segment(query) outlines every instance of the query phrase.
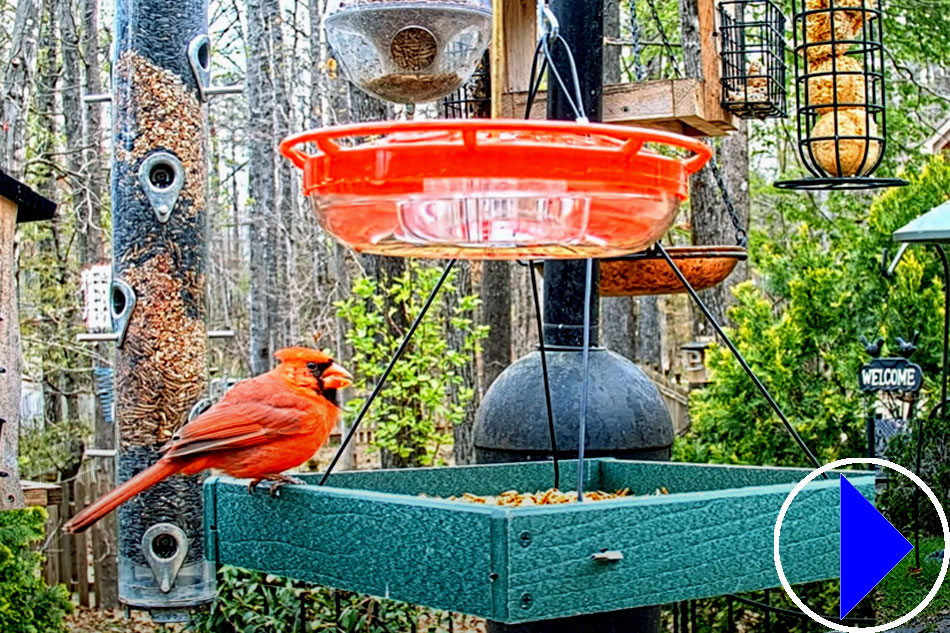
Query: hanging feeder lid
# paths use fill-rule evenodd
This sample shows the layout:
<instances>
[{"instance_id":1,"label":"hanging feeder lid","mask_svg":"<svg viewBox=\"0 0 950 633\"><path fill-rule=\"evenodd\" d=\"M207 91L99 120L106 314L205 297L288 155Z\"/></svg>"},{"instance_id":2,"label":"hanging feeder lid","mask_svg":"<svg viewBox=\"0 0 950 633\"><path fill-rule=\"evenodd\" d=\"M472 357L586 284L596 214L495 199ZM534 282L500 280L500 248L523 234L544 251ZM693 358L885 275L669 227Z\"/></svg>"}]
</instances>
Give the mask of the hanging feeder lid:
<instances>
[{"instance_id":1,"label":"hanging feeder lid","mask_svg":"<svg viewBox=\"0 0 950 633\"><path fill-rule=\"evenodd\" d=\"M490 43L492 18L492 0L334 0L327 9L325 25L329 42L350 80L366 92L381 99L398 103L421 103L434 101L453 93L474 73L476 66Z\"/></svg>"},{"instance_id":2,"label":"hanging feeder lid","mask_svg":"<svg viewBox=\"0 0 950 633\"><path fill-rule=\"evenodd\" d=\"M575 258L617 256L644 249L664 235L673 222L680 202L686 198L688 176L701 168L711 156L710 148L700 141L658 130L570 122L471 119L370 123L314 130L290 137L281 144L281 152L303 171L303 191L312 198L317 217L328 232L357 251L388 255L478 259ZM351 143L360 138L376 139L356 146ZM682 159L669 155L677 150L688 155ZM316 148L312 154L303 147L309 143Z\"/></svg>"},{"instance_id":3,"label":"hanging feeder lid","mask_svg":"<svg viewBox=\"0 0 950 633\"><path fill-rule=\"evenodd\" d=\"M950 243L950 202L946 202L912 221L895 232L893 237L896 242Z\"/></svg>"},{"instance_id":4,"label":"hanging feeder lid","mask_svg":"<svg viewBox=\"0 0 950 633\"><path fill-rule=\"evenodd\" d=\"M686 292L685 288L662 256L651 249L638 254L600 260L600 296L613 297L676 294ZM747 250L740 246L670 246L665 249L692 287L698 291L713 287L727 279L739 262L747 259Z\"/></svg>"}]
</instances>

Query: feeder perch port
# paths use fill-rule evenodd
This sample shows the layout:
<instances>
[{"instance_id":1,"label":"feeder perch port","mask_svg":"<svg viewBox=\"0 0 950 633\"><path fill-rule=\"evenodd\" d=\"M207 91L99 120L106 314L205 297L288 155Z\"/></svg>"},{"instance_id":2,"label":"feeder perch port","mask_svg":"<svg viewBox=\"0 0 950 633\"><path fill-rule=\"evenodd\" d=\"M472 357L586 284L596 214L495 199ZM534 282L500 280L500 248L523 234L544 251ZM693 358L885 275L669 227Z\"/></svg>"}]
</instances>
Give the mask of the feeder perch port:
<instances>
[{"instance_id":1,"label":"feeder perch port","mask_svg":"<svg viewBox=\"0 0 950 633\"><path fill-rule=\"evenodd\" d=\"M455 92L472 76L491 39L492 9L490 0L336 0L328 7L325 21L328 40L350 80L367 93L384 100L403 104L432 102Z\"/></svg>"},{"instance_id":2,"label":"feeder perch port","mask_svg":"<svg viewBox=\"0 0 950 633\"><path fill-rule=\"evenodd\" d=\"M247 494L246 481L214 477L204 482L207 555L215 563L235 565L333 587L481 617L510 624L660 604L780 586L773 560L773 531L778 512L789 492L810 470L589 459L585 489L606 491L627 488L639 496L614 500L519 508L492 506L445 500L454 494L497 495L506 490L548 490L553 479L553 464L544 462L442 468L344 472L331 475L326 485L285 486L279 498ZM839 482L834 478L809 483L785 516L781 539L783 568L793 584L839 577ZM849 471L849 481L870 500L874 495L874 473ZM591 557L621 551L623 558L605 562ZM577 462L562 462L563 468L573 471ZM651 494L664 486L670 495ZM320 475L303 475L314 484Z\"/></svg>"}]
</instances>

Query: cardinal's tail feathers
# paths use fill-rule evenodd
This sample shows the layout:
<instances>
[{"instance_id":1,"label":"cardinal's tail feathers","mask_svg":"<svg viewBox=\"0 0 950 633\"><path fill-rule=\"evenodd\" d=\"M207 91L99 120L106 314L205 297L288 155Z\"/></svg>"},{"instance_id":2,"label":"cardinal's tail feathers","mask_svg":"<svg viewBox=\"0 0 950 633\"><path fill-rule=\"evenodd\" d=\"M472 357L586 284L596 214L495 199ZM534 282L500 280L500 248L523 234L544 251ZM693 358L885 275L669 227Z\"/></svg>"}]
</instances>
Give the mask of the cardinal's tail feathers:
<instances>
[{"instance_id":1,"label":"cardinal's tail feathers","mask_svg":"<svg viewBox=\"0 0 950 633\"><path fill-rule=\"evenodd\" d=\"M156 483L179 471L183 465L172 460L166 459L160 459L159 461L109 492L80 512L65 524L62 529L67 533L78 533L87 529L101 518L129 499Z\"/></svg>"}]
</instances>

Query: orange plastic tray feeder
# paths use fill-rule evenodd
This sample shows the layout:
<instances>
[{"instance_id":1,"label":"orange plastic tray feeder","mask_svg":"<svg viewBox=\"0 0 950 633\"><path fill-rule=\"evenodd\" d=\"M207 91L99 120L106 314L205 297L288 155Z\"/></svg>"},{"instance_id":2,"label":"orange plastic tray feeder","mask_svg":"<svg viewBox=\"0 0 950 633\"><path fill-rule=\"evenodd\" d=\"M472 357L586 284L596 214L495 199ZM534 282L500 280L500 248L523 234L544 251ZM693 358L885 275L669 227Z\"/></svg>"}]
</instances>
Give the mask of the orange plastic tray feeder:
<instances>
[{"instance_id":1,"label":"orange plastic tray feeder","mask_svg":"<svg viewBox=\"0 0 950 633\"><path fill-rule=\"evenodd\" d=\"M479 259L575 258L618 256L643 250L664 235L673 222L680 202L686 198L688 176L701 168L711 156L708 146L697 140L657 130L555 121L493 120L472 119L369 123L320 129L292 136L281 142L281 152L303 171L303 190L312 199L318 219L328 232L357 251L387 255ZM687 153L684 159L666 154Z\"/></svg>"},{"instance_id":2,"label":"orange plastic tray feeder","mask_svg":"<svg viewBox=\"0 0 950 633\"><path fill-rule=\"evenodd\" d=\"M643 254L619 259L604 260L600 264L600 296L631 296L676 294L687 291L663 257ZM671 258L695 290L704 290L722 283L732 272L739 262L747 258L747 251L741 246L673 246L666 249Z\"/></svg>"}]
</instances>

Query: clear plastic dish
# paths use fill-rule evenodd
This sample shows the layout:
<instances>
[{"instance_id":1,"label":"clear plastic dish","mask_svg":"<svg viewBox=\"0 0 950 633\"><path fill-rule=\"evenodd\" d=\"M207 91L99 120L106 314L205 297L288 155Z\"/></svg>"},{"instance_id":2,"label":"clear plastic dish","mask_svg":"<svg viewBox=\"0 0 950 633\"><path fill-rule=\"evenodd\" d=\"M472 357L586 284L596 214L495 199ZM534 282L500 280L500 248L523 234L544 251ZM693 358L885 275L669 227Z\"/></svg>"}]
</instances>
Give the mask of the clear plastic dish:
<instances>
[{"instance_id":1,"label":"clear plastic dish","mask_svg":"<svg viewBox=\"0 0 950 633\"><path fill-rule=\"evenodd\" d=\"M492 9L490 0L334 0L327 9L326 28L329 42L350 80L363 90L381 99L399 103L419 103L430 102L451 94L470 78L490 42L491 35Z\"/></svg>"}]
</instances>

